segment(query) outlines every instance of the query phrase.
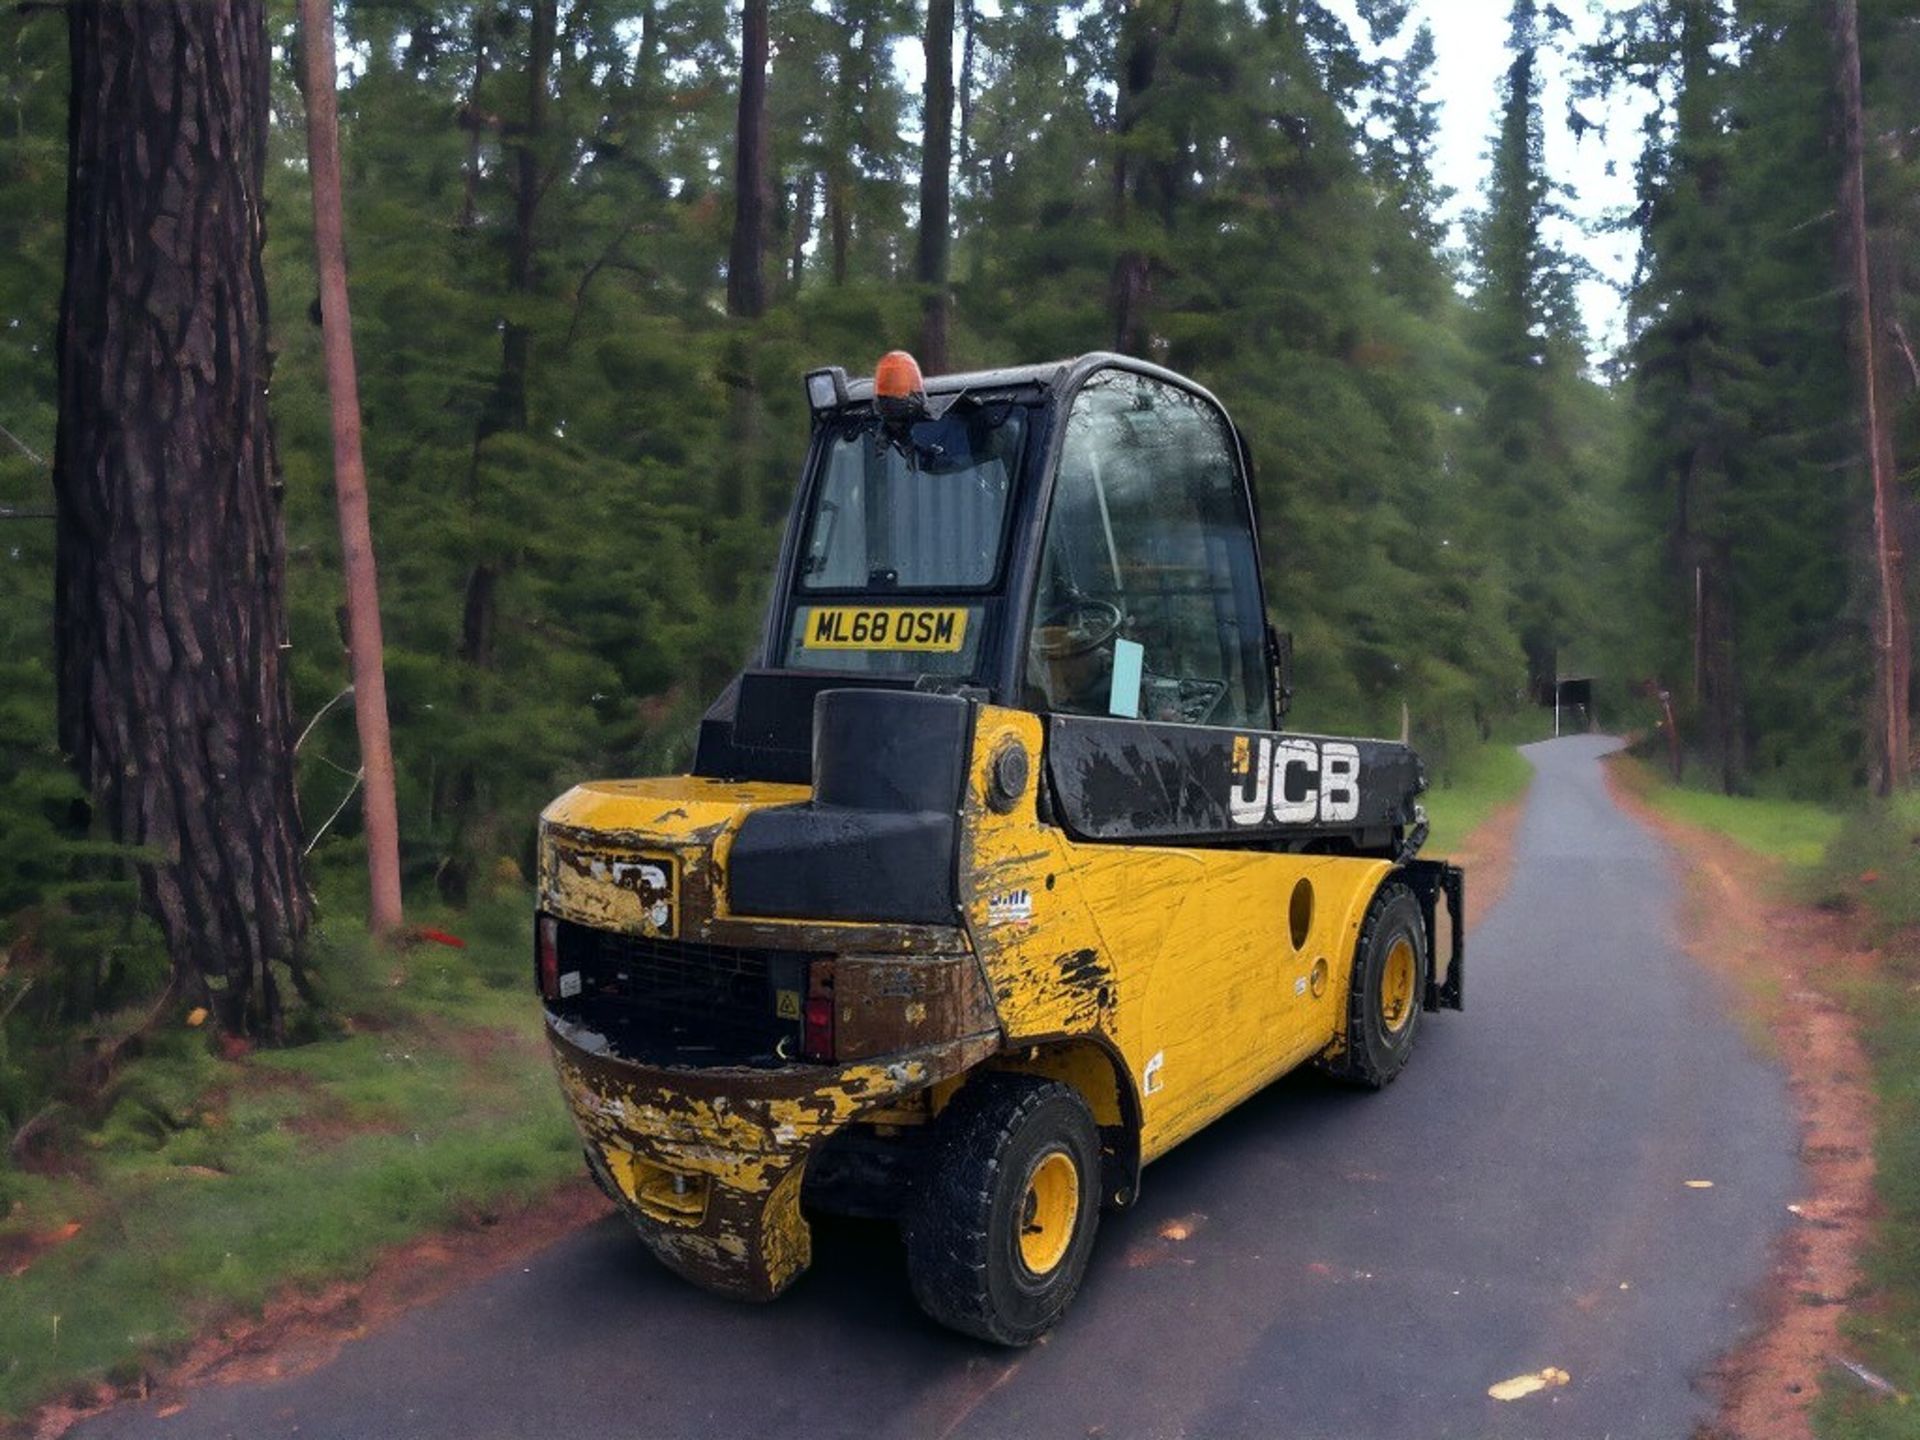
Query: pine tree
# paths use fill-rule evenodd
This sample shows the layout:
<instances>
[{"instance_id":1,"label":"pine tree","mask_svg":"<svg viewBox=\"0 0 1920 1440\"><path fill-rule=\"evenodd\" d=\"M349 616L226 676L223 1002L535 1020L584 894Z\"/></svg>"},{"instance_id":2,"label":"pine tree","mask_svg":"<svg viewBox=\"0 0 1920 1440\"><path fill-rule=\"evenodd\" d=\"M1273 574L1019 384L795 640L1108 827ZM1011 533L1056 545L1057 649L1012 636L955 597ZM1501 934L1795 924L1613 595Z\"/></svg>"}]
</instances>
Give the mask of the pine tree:
<instances>
[{"instance_id":1,"label":"pine tree","mask_svg":"<svg viewBox=\"0 0 1920 1440\"><path fill-rule=\"evenodd\" d=\"M60 404L53 482L58 500L57 617L60 741L115 838L147 849L140 867L143 897L166 935L179 997L211 1006L231 1033L278 1034L283 1016L278 966L296 965L311 907L301 867L284 644L284 547L267 398L269 371L261 198L267 139L268 52L264 9L248 0L215 0L189 9L76 5L69 12L72 60L66 275L59 334ZM131 241L129 217L151 217Z\"/></svg>"},{"instance_id":2,"label":"pine tree","mask_svg":"<svg viewBox=\"0 0 1920 1440\"><path fill-rule=\"evenodd\" d=\"M1687 635L1685 655L1669 652L1663 669L1690 702L1686 718L1703 722L1718 784L1730 794L1745 782L1747 742L1738 636L1736 569L1742 539L1733 492L1743 420L1736 399L1745 377L1728 283L1735 251L1728 200L1725 78L1717 55L1727 38L1719 0L1653 0L1617 18L1608 37L1590 58L1604 80L1638 85L1650 99L1637 175L1642 250L1630 310L1638 485L1657 522L1667 556L1663 594L1669 629Z\"/></svg>"},{"instance_id":3,"label":"pine tree","mask_svg":"<svg viewBox=\"0 0 1920 1440\"><path fill-rule=\"evenodd\" d=\"M1577 577L1590 559L1581 551L1576 499L1582 480L1573 413L1580 408L1585 339L1573 290L1579 267L1549 234L1549 223L1562 215L1554 183L1545 168L1541 69L1556 11L1541 12L1533 0L1514 0L1509 15L1511 61L1501 83L1499 112L1483 209L1473 228L1475 339L1485 391L1478 426L1478 465L1494 542L1506 567L1515 599L1513 623L1526 654L1529 680L1536 693L1553 683L1578 610Z\"/></svg>"}]
</instances>

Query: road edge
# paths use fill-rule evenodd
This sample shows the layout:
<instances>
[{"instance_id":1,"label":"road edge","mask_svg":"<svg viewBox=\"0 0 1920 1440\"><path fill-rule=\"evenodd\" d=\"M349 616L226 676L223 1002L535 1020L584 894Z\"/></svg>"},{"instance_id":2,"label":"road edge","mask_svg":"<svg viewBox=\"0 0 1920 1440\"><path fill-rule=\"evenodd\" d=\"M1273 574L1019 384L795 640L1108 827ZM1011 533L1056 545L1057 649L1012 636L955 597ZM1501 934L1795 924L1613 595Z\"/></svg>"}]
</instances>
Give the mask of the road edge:
<instances>
[{"instance_id":1,"label":"road edge","mask_svg":"<svg viewBox=\"0 0 1920 1440\"><path fill-rule=\"evenodd\" d=\"M73 1426L124 1404L160 1399L159 1419L188 1409L194 1391L203 1387L292 1378L328 1364L348 1344L405 1315L525 1260L613 1212L612 1207L583 1176L568 1179L517 1212L426 1234L377 1254L363 1277L318 1287L290 1287L274 1297L256 1314L232 1316L203 1330L160 1374L145 1373L128 1386L98 1385L90 1402L57 1401L41 1407L24 1426L1 1434L31 1435L32 1440L60 1440Z\"/></svg>"},{"instance_id":2,"label":"road edge","mask_svg":"<svg viewBox=\"0 0 1920 1440\"><path fill-rule=\"evenodd\" d=\"M1837 991L1838 984L1873 967L1878 956L1846 918L1795 903L1782 894L1781 865L1746 850L1725 836L1662 813L1640 791L1630 762L1619 751L1602 764L1608 790L1621 809L1660 839L1681 882L1680 937L1684 949L1724 983L1749 1039L1785 1070L1795 1110L1803 1191L1773 1243L1768 1277L1750 1298L1759 1320L1702 1377L1716 1392L1718 1415L1694 1440L1814 1440L1812 1407L1842 1347L1842 1323L1861 1284L1860 1257L1875 1213L1874 1166L1875 1106L1869 1064L1857 1020Z\"/></svg>"}]
</instances>

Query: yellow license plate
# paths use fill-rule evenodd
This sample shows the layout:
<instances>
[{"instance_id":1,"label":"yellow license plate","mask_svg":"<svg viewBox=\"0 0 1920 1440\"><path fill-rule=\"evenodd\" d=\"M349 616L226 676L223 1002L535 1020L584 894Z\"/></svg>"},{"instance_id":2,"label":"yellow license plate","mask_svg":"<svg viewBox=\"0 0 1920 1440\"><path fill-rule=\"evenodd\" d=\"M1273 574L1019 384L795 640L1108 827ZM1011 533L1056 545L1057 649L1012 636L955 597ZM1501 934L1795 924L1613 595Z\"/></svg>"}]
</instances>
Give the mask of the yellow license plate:
<instances>
[{"instance_id":1,"label":"yellow license plate","mask_svg":"<svg viewBox=\"0 0 1920 1440\"><path fill-rule=\"evenodd\" d=\"M813 607L807 615L802 628L802 647L815 650L957 652L963 648L969 613L965 607Z\"/></svg>"}]
</instances>

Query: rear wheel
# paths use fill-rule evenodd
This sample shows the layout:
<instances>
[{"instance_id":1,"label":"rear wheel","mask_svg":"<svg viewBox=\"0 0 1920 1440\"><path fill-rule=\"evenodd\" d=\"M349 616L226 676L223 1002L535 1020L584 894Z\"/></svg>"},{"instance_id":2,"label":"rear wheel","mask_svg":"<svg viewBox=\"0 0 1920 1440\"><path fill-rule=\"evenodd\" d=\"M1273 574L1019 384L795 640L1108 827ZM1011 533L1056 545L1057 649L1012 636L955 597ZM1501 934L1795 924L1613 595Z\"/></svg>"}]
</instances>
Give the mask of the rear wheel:
<instances>
[{"instance_id":1,"label":"rear wheel","mask_svg":"<svg viewBox=\"0 0 1920 1440\"><path fill-rule=\"evenodd\" d=\"M1382 1088L1398 1075L1410 1056L1419 1026L1429 973L1430 956L1422 908L1410 888L1391 881L1380 889L1369 909L1356 950L1350 991L1344 1049L1328 1067L1338 1077L1372 1089Z\"/></svg>"},{"instance_id":2,"label":"rear wheel","mask_svg":"<svg viewBox=\"0 0 1920 1440\"><path fill-rule=\"evenodd\" d=\"M1006 1346L1028 1345L1058 1322L1074 1295L1086 1268L1098 1220L1100 1147L1097 1128L1081 1096L1064 1084L1028 1076L988 1073L972 1079L939 1116L936 1137L905 1227L909 1274L915 1297L929 1316L956 1330Z\"/></svg>"}]
</instances>

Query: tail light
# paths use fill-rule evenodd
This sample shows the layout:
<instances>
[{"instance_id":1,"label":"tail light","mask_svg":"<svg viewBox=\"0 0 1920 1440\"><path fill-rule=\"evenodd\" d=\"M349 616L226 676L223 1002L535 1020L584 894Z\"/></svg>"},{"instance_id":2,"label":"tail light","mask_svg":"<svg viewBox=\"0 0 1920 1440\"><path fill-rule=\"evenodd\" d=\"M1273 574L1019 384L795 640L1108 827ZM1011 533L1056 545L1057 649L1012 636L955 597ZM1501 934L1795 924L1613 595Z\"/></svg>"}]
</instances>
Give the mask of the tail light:
<instances>
[{"instance_id":1,"label":"tail light","mask_svg":"<svg viewBox=\"0 0 1920 1440\"><path fill-rule=\"evenodd\" d=\"M552 1000L559 998L558 922L554 917L542 914L536 918L536 967L539 992L545 999Z\"/></svg>"},{"instance_id":2,"label":"tail light","mask_svg":"<svg viewBox=\"0 0 1920 1440\"><path fill-rule=\"evenodd\" d=\"M834 1030L834 1003L832 989L832 970L830 964L817 962L809 968L807 997L802 1008L802 1053L807 1060L830 1063L835 1057Z\"/></svg>"}]
</instances>

